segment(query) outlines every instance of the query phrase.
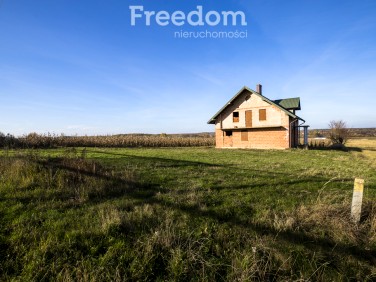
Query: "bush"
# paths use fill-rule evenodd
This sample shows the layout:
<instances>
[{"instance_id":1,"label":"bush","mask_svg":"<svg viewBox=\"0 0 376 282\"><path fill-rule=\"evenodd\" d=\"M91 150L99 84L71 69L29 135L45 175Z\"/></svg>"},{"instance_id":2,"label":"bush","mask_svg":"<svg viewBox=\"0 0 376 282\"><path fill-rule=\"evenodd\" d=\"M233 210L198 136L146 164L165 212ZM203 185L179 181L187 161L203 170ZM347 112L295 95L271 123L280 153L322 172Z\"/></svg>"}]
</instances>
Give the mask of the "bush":
<instances>
[{"instance_id":1,"label":"bush","mask_svg":"<svg viewBox=\"0 0 376 282\"><path fill-rule=\"evenodd\" d=\"M8 133L6 136L4 133L0 132L0 146L1 148L5 148L9 149L18 147L19 146L19 142L17 138L10 134Z\"/></svg>"},{"instance_id":2,"label":"bush","mask_svg":"<svg viewBox=\"0 0 376 282\"><path fill-rule=\"evenodd\" d=\"M333 119L329 124L329 137L334 146L343 145L347 142L349 135L349 134L346 123L342 120L334 121Z\"/></svg>"}]
</instances>

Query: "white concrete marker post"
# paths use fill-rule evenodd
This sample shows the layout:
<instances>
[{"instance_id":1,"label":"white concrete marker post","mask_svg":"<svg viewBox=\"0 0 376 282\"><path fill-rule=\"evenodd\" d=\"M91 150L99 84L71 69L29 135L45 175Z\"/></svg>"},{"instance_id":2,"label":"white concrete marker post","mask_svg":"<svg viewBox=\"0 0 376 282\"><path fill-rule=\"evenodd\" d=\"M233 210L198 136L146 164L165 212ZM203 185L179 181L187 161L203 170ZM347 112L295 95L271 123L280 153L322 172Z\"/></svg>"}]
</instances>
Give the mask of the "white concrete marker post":
<instances>
[{"instance_id":1,"label":"white concrete marker post","mask_svg":"<svg viewBox=\"0 0 376 282\"><path fill-rule=\"evenodd\" d=\"M355 178L354 185L353 196L352 201L351 212L351 216L355 223L357 223L360 221L361 213L362 200L363 196L364 184L364 180L359 178Z\"/></svg>"}]
</instances>

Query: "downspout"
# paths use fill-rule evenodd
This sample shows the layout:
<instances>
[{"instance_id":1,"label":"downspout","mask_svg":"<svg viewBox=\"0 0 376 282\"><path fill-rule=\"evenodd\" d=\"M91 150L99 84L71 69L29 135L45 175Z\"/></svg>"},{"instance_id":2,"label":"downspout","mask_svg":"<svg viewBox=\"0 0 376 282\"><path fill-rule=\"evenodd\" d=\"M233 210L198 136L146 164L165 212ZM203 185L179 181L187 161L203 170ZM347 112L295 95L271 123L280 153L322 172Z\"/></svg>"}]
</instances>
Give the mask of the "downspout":
<instances>
[{"instance_id":1,"label":"downspout","mask_svg":"<svg viewBox=\"0 0 376 282\"><path fill-rule=\"evenodd\" d=\"M292 127L292 123L293 123L299 119L295 118L292 122L289 123L289 145L291 149L292 147L292 140L291 135Z\"/></svg>"},{"instance_id":2,"label":"downspout","mask_svg":"<svg viewBox=\"0 0 376 282\"><path fill-rule=\"evenodd\" d=\"M304 144L304 148L307 149L308 149L308 127L310 126L304 126L304 138L303 136L304 140L303 142ZM301 125L305 124L305 121L302 122L304 123L302 123L298 126L303 126Z\"/></svg>"},{"instance_id":3,"label":"downspout","mask_svg":"<svg viewBox=\"0 0 376 282\"><path fill-rule=\"evenodd\" d=\"M222 137L222 147L224 147L224 136L225 132L221 129L223 129L222 116L222 114L220 114L220 125Z\"/></svg>"}]
</instances>

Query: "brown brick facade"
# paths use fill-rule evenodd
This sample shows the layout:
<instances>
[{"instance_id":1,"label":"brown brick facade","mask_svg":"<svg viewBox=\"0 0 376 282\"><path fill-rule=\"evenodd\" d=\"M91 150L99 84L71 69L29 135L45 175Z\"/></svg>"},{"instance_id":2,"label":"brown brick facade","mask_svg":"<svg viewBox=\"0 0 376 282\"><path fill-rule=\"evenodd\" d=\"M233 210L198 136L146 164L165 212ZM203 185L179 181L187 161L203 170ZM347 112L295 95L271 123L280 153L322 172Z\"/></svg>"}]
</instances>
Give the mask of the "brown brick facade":
<instances>
[{"instance_id":1,"label":"brown brick facade","mask_svg":"<svg viewBox=\"0 0 376 282\"><path fill-rule=\"evenodd\" d=\"M304 121L295 114L295 110L300 110L300 99L296 98L282 99L273 101L268 99L260 93L254 91L246 87L244 87L221 109L209 120L208 124L215 124L216 134L216 148L240 148L263 149L286 149L298 146L298 132L299 120ZM286 108L275 102L282 103L283 101Z\"/></svg>"},{"instance_id":2,"label":"brown brick facade","mask_svg":"<svg viewBox=\"0 0 376 282\"><path fill-rule=\"evenodd\" d=\"M239 130L232 130L232 136L226 136L225 131L218 129L216 131L216 148L239 148L262 149L285 149L290 147L289 130L285 128L281 127L279 128L257 129L247 129L248 141L242 141L241 134L243 133Z\"/></svg>"}]
</instances>

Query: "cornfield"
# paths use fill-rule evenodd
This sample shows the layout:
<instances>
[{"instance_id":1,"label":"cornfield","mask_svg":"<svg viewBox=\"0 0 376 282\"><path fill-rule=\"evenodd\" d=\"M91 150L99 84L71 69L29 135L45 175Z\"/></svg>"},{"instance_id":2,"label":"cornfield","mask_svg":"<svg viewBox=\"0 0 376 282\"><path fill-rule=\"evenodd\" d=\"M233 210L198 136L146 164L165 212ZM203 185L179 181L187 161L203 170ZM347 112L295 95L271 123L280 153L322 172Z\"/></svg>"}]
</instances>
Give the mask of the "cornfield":
<instances>
[{"instance_id":1,"label":"cornfield","mask_svg":"<svg viewBox=\"0 0 376 282\"><path fill-rule=\"evenodd\" d=\"M157 135L133 134L123 135L91 136L68 136L52 134L43 134L31 133L18 138L11 135L5 135L0 133L0 146L8 148L47 148L70 147L186 147L209 146L215 146L215 138L208 134L204 135L198 135L194 137L191 135L187 136L181 135L169 135L165 134Z\"/></svg>"}]
</instances>

